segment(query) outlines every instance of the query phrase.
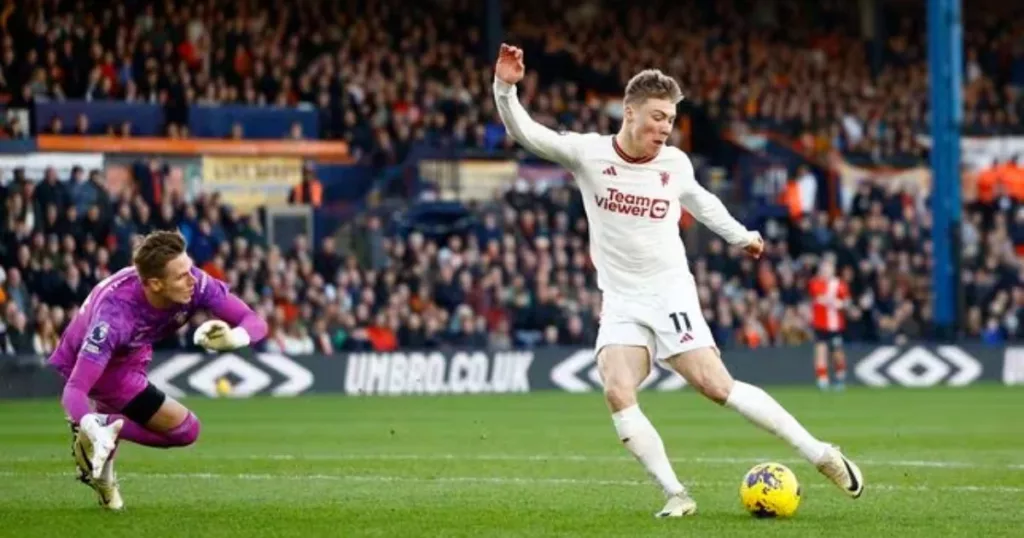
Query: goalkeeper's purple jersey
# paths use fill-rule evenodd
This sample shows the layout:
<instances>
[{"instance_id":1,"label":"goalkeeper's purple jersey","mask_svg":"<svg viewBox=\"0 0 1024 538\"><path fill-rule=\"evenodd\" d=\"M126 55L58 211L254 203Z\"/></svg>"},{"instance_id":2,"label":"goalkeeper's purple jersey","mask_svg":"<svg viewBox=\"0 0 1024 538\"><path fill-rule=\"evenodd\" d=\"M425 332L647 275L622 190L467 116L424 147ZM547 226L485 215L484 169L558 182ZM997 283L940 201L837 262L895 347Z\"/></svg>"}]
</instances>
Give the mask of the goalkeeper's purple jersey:
<instances>
[{"instance_id":1,"label":"goalkeeper's purple jersey","mask_svg":"<svg viewBox=\"0 0 1024 538\"><path fill-rule=\"evenodd\" d=\"M106 278L93 289L63 334L59 345L49 359L49 364L67 376L80 358L93 361L107 370L118 369L144 370L151 360L152 344L172 334L188 321L197 310L217 310L230 296L226 285L194 266L191 271L197 282L191 300L187 305L176 305L167 309L158 309L149 304L144 294L141 280L134 267L128 267Z\"/></svg>"}]
</instances>

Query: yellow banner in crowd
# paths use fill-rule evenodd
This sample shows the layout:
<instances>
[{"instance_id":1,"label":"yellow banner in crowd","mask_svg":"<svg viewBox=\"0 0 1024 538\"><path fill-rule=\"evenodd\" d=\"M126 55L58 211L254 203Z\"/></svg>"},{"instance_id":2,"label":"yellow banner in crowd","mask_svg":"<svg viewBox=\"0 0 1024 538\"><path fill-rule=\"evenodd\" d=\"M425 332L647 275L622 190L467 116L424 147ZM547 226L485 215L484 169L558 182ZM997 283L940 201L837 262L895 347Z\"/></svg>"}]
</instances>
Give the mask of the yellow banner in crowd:
<instances>
[{"instance_id":1,"label":"yellow banner in crowd","mask_svg":"<svg viewBox=\"0 0 1024 538\"><path fill-rule=\"evenodd\" d=\"M303 162L301 158L293 157L221 157L203 156L202 163L203 191L218 192L224 201L244 212L262 205L273 206L286 204L291 188L301 182Z\"/></svg>"}]
</instances>

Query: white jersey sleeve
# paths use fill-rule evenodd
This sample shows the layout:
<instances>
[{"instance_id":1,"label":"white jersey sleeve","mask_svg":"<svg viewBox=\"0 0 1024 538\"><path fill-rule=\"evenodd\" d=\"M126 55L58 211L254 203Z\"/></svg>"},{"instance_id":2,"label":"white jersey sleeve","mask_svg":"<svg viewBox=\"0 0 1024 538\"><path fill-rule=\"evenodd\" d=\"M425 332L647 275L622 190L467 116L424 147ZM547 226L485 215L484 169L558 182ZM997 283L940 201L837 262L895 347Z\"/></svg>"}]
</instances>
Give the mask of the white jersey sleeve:
<instances>
[{"instance_id":1,"label":"white jersey sleeve","mask_svg":"<svg viewBox=\"0 0 1024 538\"><path fill-rule=\"evenodd\" d=\"M683 207L688 211L699 221L727 241L730 245L745 246L751 242L757 237L757 233L750 231L732 216L719 198L697 182L691 161L684 153L680 161L680 173L683 185L679 200Z\"/></svg>"},{"instance_id":2,"label":"white jersey sleeve","mask_svg":"<svg viewBox=\"0 0 1024 538\"><path fill-rule=\"evenodd\" d=\"M494 78L493 91L497 109L509 135L531 153L566 167L571 170L578 169L582 152L581 145L587 135L569 132L560 134L533 120L518 100L516 86Z\"/></svg>"}]
</instances>

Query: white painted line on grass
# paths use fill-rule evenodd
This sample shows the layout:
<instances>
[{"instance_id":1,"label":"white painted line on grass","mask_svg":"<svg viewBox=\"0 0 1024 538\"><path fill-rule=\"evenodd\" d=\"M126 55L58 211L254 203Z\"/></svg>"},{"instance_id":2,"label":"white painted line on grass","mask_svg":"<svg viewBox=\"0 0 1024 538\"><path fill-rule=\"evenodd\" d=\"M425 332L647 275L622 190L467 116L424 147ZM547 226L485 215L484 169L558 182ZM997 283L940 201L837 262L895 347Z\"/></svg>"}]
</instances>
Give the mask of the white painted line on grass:
<instances>
[{"instance_id":1,"label":"white painted line on grass","mask_svg":"<svg viewBox=\"0 0 1024 538\"><path fill-rule=\"evenodd\" d=\"M611 480L553 477L538 477L534 478L462 476L446 477L414 477L379 475L314 474L232 473L121 473L119 477L140 480L213 480L272 481L327 481L365 483L410 483L433 484L455 483L536 486L542 485L601 486L656 487L652 482L631 480ZM921 484L873 484L869 482L865 491L901 491L988 493L1024 493L1024 487L968 485L952 486L941 486ZM0 471L0 477L17 478L74 478L74 473L40 473ZM685 484L695 487L735 487L737 483L717 481L694 481ZM818 483L803 486L818 489L830 489L836 487L828 484Z\"/></svg>"},{"instance_id":2,"label":"white painted line on grass","mask_svg":"<svg viewBox=\"0 0 1024 538\"><path fill-rule=\"evenodd\" d=\"M298 454L207 454L191 452L189 458L209 460L294 461L452 461L565 462L635 462L631 456L531 454L499 454L410 453L400 454L374 453ZM856 463L863 466L932 468L943 469L979 469L1024 470L1024 464L996 464L973 461L857 459ZM761 462L772 461L789 465L805 463L801 458L776 458L769 456L751 456L747 457L689 457L671 458L672 462L707 465L729 465L746 464L753 465ZM21 462L64 461L64 456L27 456L11 458L6 461Z\"/></svg>"},{"instance_id":3,"label":"white painted line on grass","mask_svg":"<svg viewBox=\"0 0 1024 538\"><path fill-rule=\"evenodd\" d=\"M268 460L273 461L462 461L560 462L635 462L634 458L626 456L517 454L381 454L338 453L340 454L255 454L244 457L256 461ZM982 468L999 469L1024 470L1024 464L989 464L977 462L932 460L892 460L854 459L859 465L900 467L948 468L978 469ZM797 458L774 458L770 456L754 456L750 457L704 457L670 458L672 462L682 463L731 465L738 464L755 464L766 461L773 461L785 464L805 463L805 460ZM238 459L238 456L220 456L199 456L205 459Z\"/></svg>"}]
</instances>

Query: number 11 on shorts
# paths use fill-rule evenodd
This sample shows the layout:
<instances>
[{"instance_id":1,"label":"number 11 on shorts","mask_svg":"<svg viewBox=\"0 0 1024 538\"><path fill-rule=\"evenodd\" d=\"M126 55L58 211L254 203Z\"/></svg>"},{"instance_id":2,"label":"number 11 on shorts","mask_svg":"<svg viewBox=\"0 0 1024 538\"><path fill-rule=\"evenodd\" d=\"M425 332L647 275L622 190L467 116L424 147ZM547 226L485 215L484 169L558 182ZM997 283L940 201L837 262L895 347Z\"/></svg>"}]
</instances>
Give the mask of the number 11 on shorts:
<instances>
[{"instance_id":1,"label":"number 11 on shorts","mask_svg":"<svg viewBox=\"0 0 1024 538\"><path fill-rule=\"evenodd\" d=\"M688 314L684 312L680 312L676 313L670 313L669 316L671 318L677 333L682 333L684 329L688 333L692 331L692 326Z\"/></svg>"}]
</instances>

